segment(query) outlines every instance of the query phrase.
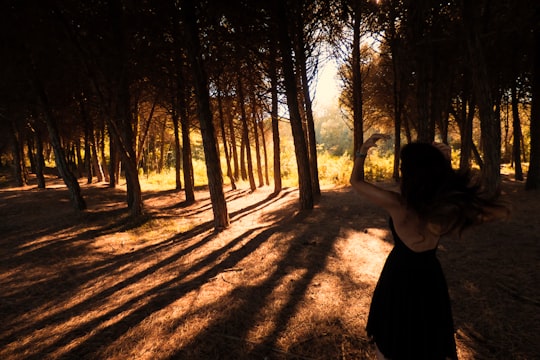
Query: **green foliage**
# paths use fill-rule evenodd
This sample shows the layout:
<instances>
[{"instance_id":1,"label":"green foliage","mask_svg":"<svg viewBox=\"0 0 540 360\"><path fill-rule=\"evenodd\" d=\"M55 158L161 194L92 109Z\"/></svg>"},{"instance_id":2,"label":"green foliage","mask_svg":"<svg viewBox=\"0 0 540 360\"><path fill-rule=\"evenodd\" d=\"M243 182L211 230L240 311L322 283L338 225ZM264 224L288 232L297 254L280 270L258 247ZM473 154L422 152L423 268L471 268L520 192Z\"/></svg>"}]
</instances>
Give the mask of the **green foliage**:
<instances>
[{"instance_id":1,"label":"green foliage","mask_svg":"<svg viewBox=\"0 0 540 360\"><path fill-rule=\"evenodd\" d=\"M333 155L327 151L321 152L318 157L318 162L319 178L321 185L343 185L348 184L353 163L352 162L351 157L348 153L338 156Z\"/></svg>"},{"instance_id":2,"label":"green foliage","mask_svg":"<svg viewBox=\"0 0 540 360\"><path fill-rule=\"evenodd\" d=\"M335 156L327 152L321 152L318 157L319 165L319 179L322 185L348 185L353 165L352 157L347 152L340 156ZM365 176L368 181L381 181L391 179L393 170L393 156L391 152L374 152L370 154L366 160L365 169Z\"/></svg>"},{"instance_id":3,"label":"green foliage","mask_svg":"<svg viewBox=\"0 0 540 360\"><path fill-rule=\"evenodd\" d=\"M393 153L390 151L386 151L382 150L370 152L370 155L366 159L365 168L365 179L372 181L379 181L391 179L393 172L393 168L394 164L393 159Z\"/></svg>"},{"instance_id":4,"label":"green foliage","mask_svg":"<svg viewBox=\"0 0 540 360\"><path fill-rule=\"evenodd\" d=\"M348 152L351 153L353 145L352 140L352 131L347 124L345 120L337 107L331 109L327 109L318 116L315 121L315 129L318 146L318 151L327 152L332 155L337 156L341 156Z\"/></svg>"}]
</instances>

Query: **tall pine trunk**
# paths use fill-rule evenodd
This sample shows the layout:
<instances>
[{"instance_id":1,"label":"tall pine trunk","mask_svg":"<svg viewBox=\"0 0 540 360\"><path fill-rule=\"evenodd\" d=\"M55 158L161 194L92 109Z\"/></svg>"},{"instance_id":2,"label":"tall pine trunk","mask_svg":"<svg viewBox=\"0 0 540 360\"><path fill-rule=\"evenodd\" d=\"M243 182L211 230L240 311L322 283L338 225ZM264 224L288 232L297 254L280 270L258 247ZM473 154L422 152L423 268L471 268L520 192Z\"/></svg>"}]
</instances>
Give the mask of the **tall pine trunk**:
<instances>
[{"instance_id":1,"label":"tall pine trunk","mask_svg":"<svg viewBox=\"0 0 540 360\"><path fill-rule=\"evenodd\" d=\"M227 175L230 181L232 190L236 190L236 185L234 177L232 171L230 159L230 154L228 149L228 145L225 126L225 117L223 109L223 103L221 93L222 92L218 89L217 93L217 97L219 118L219 122L224 151L226 162L227 171Z\"/></svg>"},{"instance_id":2,"label":"tall pine trunk","mask_svg":"<svg viewBox=\"0 0 540 360\"><path fill-rule=\"evenodd\" d=\"M201 54L201 49L199 37L199 32L196 17L195 6L192 0L185 0L181 11L185 27L185 32L186 48L193 75L194 82L197 99L199 118L207 169L208 183L214 218L214 226L216 230L220 230L229 226L229 217L223 189L223 183L219 159L216 144L212 113L210 107L210 102L208 86L208 81Z\"/></svg>"},{"instance_id":3,"label":"tall pine trunk","mask_svg":"<svg viewBox=\"0 0 540 360\"><path fill-rule=\"evenodd\" d=\"M182 187L182 183L180 174L181 168L181 154L180 141L179 120L179 116L177 107L175 104L177 100L173 99L172 116L171 114L173 126L174 138L175 170L175 178L176 190L180 190Z\"/></svg>"},{"instance_id":4,"label":"tall pine trunk","mask_svg":"<svg viewBox=\"0 0 540 360\"><path fill-rule=\"evenodd\" d=\"M60 138L53 112L50 107L48 98L42 85L36 74L34 76L34 84L44 110L45 120L49 134L50 140L55 156L55 160L58 171L68 189L73 207L78 211L84 210L87 208L86 203L81 194L80 186L76 177L69 169L65 154L61 144Z\"/></svg>"},{"instance_id":5,"label":"tall pine trunk","mask_svg":"<svg viewBox=\"0 0 540 360\"><path fill-rule=\"evenodd\" d=\"M275 38L271 37L270 50L271 56L269 73L270 71L271 89L271 117L272 127L273 149L273 167L274 189L274 194L281 193L282 187L280 153L280 139L279 130L278 107L278 79L276 61L277 63L277 51Z\"/></svg>"},{"instance_id":6,"label":"tall pine trunk","mask_svg":"<svg viewBox=\"0 0 540 360\"><path fill-rule=\"evenodd\" d=\"M305 131L307 135L308 152L313 194L318 197L321 193L319 179L318 169L317 148L315 130L311 98L307 73L307 68L304 39L304 27L301 12L298 12L298 17L296 29L297 48L296 57L300 79L301 97L303 100L305 120L306 122Z\"/></svg>"},{"instance_id":7,"label":"tall pine trunk","mask_svg":"<svg viewBox=\"0 0 540 360\"><path fill-rule=\"evenodd\" d=\"M530 132L531 141L530 162L526 183L526 190L540 189L540 27L538 24L538 13L536 19L537 22L534 31L534 50L533 63L534 65L532 79L532 104L531 109Z\"/></svg>"},{"instance_id":8,"label":"tall pine trunk","mask_svg":"<svg viewBox=\"0 0 540 360\"><path fill-rule=\"evenodd\" d=\"M493 109L494 104L492 91L490 87L486 61L477 27L477 23L473 16L472 4L464 0L464 16L466 35L466 42L472 78L474 94L478 104L481 133L481 149L484 157L483 161L484 165L481 170L481 177L485 192L489 195L494 195L498 193L501 181L500 169L501 155L501 135L500 122Z\"/></svg>"},{"instance_id":9,"label":"tall pine trunk","mask_svg":"<svg viewBox=\"0 0 540 360\"><path fill-rule=\"evenodd\" d=\"M298 95L292 55L292 46L288 26L285 0L278 0L273 3L273 18L277 22L279 42L282 58L282 64L286 95L295 150L298 174L300 205L300 209L305 210L312 209L314 205L314 200L311 179L310 167L305 135L303 129L298 100Z\"/></svg>"},{"instance_id":10,"label":"tall pine trunk","mask_svg":"<svg viewBox=\"0 0 540 360\"><path fill-rule=\"evenodd\" d=\"M358 150L363 142L363 112L361 67L361 59L360 48L361 36L360 32L361 18L361 10L360 5L358 2L354 9L353 37L352 50L352 81L353 103L353 147L352 155Z\"/></svg>"},{"instance_id":11,"label":"tall pine trunk","mask_svg":"<svg viewBox=\"0 0 540 360\"><path fill-rule=\"evenodd\" d=\"M519 114L519 104L517 94L517 79L516 79L511 89L512 105L513 142L512 147L512 154L514 162L515 172L515 179L519 181L524 181L522 166L521 161L521 146L520 148L522 134L521 129L521 124Z\"/></svg>"},{"instance_id":12,"label":"tall pine trunk","mask_svg":"<svg viewBox=\"0 0 540 360\"><path fill-rule=\"evenodd\" d=\"M16 125L15 121L11 120L12 149L14 170L14 175L15 181L17 186L22 186L26 185L26 180L24 174L24 161L21 150L21 145L20 134Z\"/></svg>"},{"instance_id":13,"label":"tall pine trunk","mask_svg":"<svg viewBox=\"0 0 540 360\"><path fill-rule=\"evenodd\" d=\"M247 120L247 116L245 108L245 100L243 88L243 85L240 78L240 69L238 69L237 76L237 86L238 106L240 107L242 127L242 141L245 151L247 166L247 171L246 175L249 180L251 192L256 190L256 186L253 173L253 168L251 151L251 147L249 137L249 129ZM244 164L243 158L242 156L242 164Z\"/></svg>"},{"instance_id":14,"label":"tall pine trunk","mask_svg":"<svg viewBox=\"0 0 540 360\"><path fill-rule=\"evenodd\" d=\"M43 144L42 133L39 125L38 127L37 125L35 133L36 155L36 175L38 188L45 189L46 185L44 174L45 164L43 152Z\"/></svg>"}]
</instances>

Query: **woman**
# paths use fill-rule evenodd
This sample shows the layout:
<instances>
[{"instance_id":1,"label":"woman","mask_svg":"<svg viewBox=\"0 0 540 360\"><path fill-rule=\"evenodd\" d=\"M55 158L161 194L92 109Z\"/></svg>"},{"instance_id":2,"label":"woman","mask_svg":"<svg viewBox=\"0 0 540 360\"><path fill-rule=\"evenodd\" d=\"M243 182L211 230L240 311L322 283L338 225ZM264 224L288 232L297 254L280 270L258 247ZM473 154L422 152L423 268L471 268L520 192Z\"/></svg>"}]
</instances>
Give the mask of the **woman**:
<instances>
[{"instance_id":1,"label":"woman","mask_svg":"<svg viewBox=\"0 0 540 360\"><path fill-rule=\"evenodd\" d=\"M366 330L375 343L379 359L411 359L418 360L457 359L457 355L449 296L445 278L436 255L436 250L441 236L451 233L460 233L469 226L509 215L507 209L481 197L479 187L471 186L470 176L454 172L450 162L450 148L443 144L412 143L405 146L401 152L401 193L385 190L363 180L364 162L370 148L375 147L378 140L389 139L388 135L374 134L357 151L350 182L354 189L372 203L385 209L390 214L390 226L395 244L387 259L374 292Z\"/></svg>"}]
</instances>

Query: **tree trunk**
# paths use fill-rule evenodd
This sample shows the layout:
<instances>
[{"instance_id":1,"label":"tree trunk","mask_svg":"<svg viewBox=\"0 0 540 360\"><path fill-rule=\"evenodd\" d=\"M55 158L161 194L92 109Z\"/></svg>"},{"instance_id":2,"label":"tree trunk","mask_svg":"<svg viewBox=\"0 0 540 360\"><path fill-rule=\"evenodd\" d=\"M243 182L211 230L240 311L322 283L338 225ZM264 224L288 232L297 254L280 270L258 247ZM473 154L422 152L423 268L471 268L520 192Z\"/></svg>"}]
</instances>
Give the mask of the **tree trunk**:
<instances>
[{"instance_id":1,"label":"tree trunk","mask_svg":"<svg viewBox=\"0 0 540 360\"><path fill-rule=\"evenodd\" d=\"M42 84L35 73L33 81L44 111L46 124L49 133L50 141L54 151L56 165L60 175L62 178L68 189L73 207L78 211L85 210L87 206L85 201L81 194L80 186L77 179L69 169L61 143L54 116L49 104L48 98Z\"/></svg>"},{"instance_id":2,"label":"tree trunk","mask_svg":"<svg viewBox=\"0 0 540 360\"><path fill-rule=\"evenodd\" d=\"M89 119L87 115L86 109L84 104L84 100L83 96L78 98L79 108L81 119L84 125L84 147L85 151L84 160L85 169L87 177L87 184L91 184L93 179L92 162L92 150L91 152L92 145L93 129L93 125Z\"/></svg>"},{"instance_id":3,"label":"tree trunk","mask_svg":"<svg viewBox=\"0 0 540 360\"><path fill-rule=\"evenodd\" d=\"M244 135L245 133L244 128L242 122L242 135L240 141L240 154L239 158L240 166L240 176L243 181L247 180L248 176L246 166L246 154L245 156L246 150L245 152L246 146L246 139Z\"/></svg>"},{"instance_id":4,"label":"tree trunk","mask_svg":"<svg viewBox=\"0 0 540 360\"><path fill-rule=\"evenodd\" d=\"M495 115L493 108L493 96L489 82L486 63L480 38L477 29L475 29L476 21L472 17L472 12L471 5L468 1L464 1L464 17L467 35L466 42L473 82L473 87L478 104L481 133L481 147L484 158L484 165L481 172L482 181L485 191L489 195L494 195L498 193L501 181L500 169L501 143L501 136L500 121Z\"/></svg>"},{"instance_id":5,"label":"tree trunk","mask_svg":"<svg viewBox=\"0 0 540 360\"><path fill-rule=\"evenodd\" d=\"M182 135L182 160L183 166L185 202L189 205L195 201L195 192L194 177L191 146L190 133L191 123L189 109L189 93L180 64L177 73L178 108L180 117L180 123ZM181 63L181 59L177 60Z\"/></svg>"},{"instance_id":6,"label":"tree trunk","mask_svg":"<svg viewBox=\"0 0 540 360\"><path fill-rule=\"evenodd\" d=\"M196 14L193 0L186 0L183 4L182 11L184 26L187 53L191 66L197 98L199 118L207 169L208 183L214 218L214 227L218 231L229 226L229 219L227 207L223 190L223 184L218 152L216 147L215 134L210 103L207 76L204 67L199 39L199 32L197 26Z\"/></svg>"},{"instance_id":7,"label":"tree trunk","mask_svg":"<svg viewBox=\"0 0 540 360\"><path fill-rule=\"evenodd\" d=\"M43 152L43 143L42 134L40 128L36 127L35 135L36 151L36 170L37 186L41 189L45 189L46 187L45 177L44 176L45 164Z\"/></svg>"},{"instance_id":8,"label":"tree trunk","mask_svg":"<svg viewBox=\"0 0 540 360\"><path fill-rule=\"evenodd\" d=\"M294 143L298 174L300 202L300 209L304 210L308 210L313 208L314 203L308 154L298 102L298 94L296 84L296 78L294 72L294 65L292 55L292 49L286 16L286 7L285 0L278 0L273 3L274 7L273 16L278 25L278 33L282 59L282 63L286 94Z\"/></svg>"},{"instance_id":9,"label":"tree trunk","mask_svg":"<svg viewBox=\"0 0 540 360\"><path fill-rule=\"evenodd\" d=\"M26 141L28 157L30 162L30 172L35 174L36 172L35 154L35 150L34 139L32 135L27 133L26 137Z\"/></svg>"},{"instance_id":10,"label":"tree trunk","mask_svg":"<svg viewBox=\"0 0 540 360\"><path fill-rule=\"evenodd\" d=\"M176 100L173 99L172 119L173 125L174 138L175 170L175 178L176 190L180 190L182 188L182 184L180 175L181 165L181 151L180 144L179 121L179 116L177 107L175 104Z\"/></svg>"},{"instance_id":11,"label":"tree trunk","mask_svg":"<svg viewBox=\"0 0 540 360\"><path fill-rule=\"evenodd\" d=\"M395 9L393 5L390 8L390 27L389 25L390 45L393 77L392 82L392 87L394 118L394 156L393 177L397 182L400 177L400 163L401 141L402 109L403 111L402 81L399 80L402 78L402 73L399 66L400 57L398 53L399 49L396 37L395 20Z\"/></svg>"},{"instance_id":12,"label":"tree trunk","mask_svg":"<svg viewBox=\"0 0 540 360\"><path fill-rule=\"evenodd\" d=\"M273 167L274 189L274 194L281 193L282 187L280 153L280 139L279 130L278 107L278 81L276 61L277 63L277 55L276 42L274 37L272 37L271 42L270 55L271 53L270 66L271 94L271 115L272 127L273 149Z\"/></svg>"},{"instance_id":13,"label":"tree trunk","mask_svg":"<svg viewBox=\"0 0 540 360\"><path fill-rule=\"evenodd\" d=\"M141 155L143 152L145 142L148 135L153 116L157 102L158 98L156 96L152 104L152 106L147 119L145 123L144 124L144 129L142 133L139 137L139 140L137 148L136 159L136 163L139 164L140 159Z\"/></svg>"},{"instance_id":14,"label":"tree trunk","mask_svg":"<svg viewBox=\"0 0 540 360\"><path fill-rule=\"evenodd\" d=\"M13 160L14 172L14 176L16 185L20 187L26 185L26 180L24 176L24 163L21 150L21 146L20 135L16 125L15 121L11 120L12 148Z\"/></svg>"},{"instance_id":15,"label":"tree trunk","mask_svg":"<svg viewBox=\"0 0 540 360\"><path fill-rule=\"evenodd\" d=\"M460 129L461 146L459 167L461 171L465 171L470 168L471 160L471 155L473 147L472 133L473 131L473 121L475 112L476 104L474 97L470 92L471 82L469 71L465 71L463 78L462 97L461 102L459 127Z\"/></svg>"},{"instance_id":16,"label":"tree trunk","mask_svg":"<svg viewBox=\"0 0 540 360\"><path fill-rule=\"evenodd\" d=\"M114 138L111 133L113 131L109 129L109 162L108 166L109 178L109 188L115 188L117 183L116 172L118 160L117 158L116 143L115 145L116 140Z\"/></svg>"},{"instance_id":17,"label":"tree trunk","mask_svg":"<svg viewBox=\"0 0 540 360\"><path fill-rule=\"evenodd\" d=\"M92 157L90 137L90 133L87 125L85 126L84 135L84 166L87 178L87 184L91 184L93 179L92 162Z\"/></svg>"},{"instance_id":18,"label":"tree trunk","mask_svg":"<svg viewBox=\"0 0 540 360\"><path fill-rule=\"evenodd\" d=\"M133 128L133 120L131 108L131 96L130 92L126 66L128 60L124 10L120 0L116 0L109 3L109 11L110 19L113 19L112 26L112 35L114 40L115 50L111 60L115 78L110 80L114 85L115 99L114 100L115 107L110 109L112 118L107 116L108 121L110 137L115 146L113 150L119 153L122 166L124 168L125 174L127 193L127 203L131 217L137 217L141 215L143 211L143 205L142 194L138 175L137 158L135 146L135 136ZM117 181L120 175L120 167L111 162L110 180L110 184L113 185L113 180Z\"/></svg>"},{"instance_id":19,"label":"tree trunk","mask_svg":"<svg viewBox=\"0 0 540 360\"><path fill-rule=\"evenodd\" d=\"M352 49L352 82L353 104L353 145L354 147L352 152L353 156L363 142L363 111L362 88L361 65L361 57L360 50L361 38L360 29L362 13L360 4L357 1L354 7L353 38Z\"/></svg>"},{"instance_id":20,"label":"tree trunk","mask_svg":"<svg viewBox=\"0 0 540 360\"><path fill-rule=\"evenodd\" d=\"M249 130L246 112L245 109L245 99L243 89L243 85L240 78L241 71L238 68L237 77L237 84L238 106L240 107L242 126L242 141L245 148L246 159L247 165L247 176L249 180L251 192L256 190L256 186L254 178L252 161L251 148L249 137ZM242 161L243 164L243 158Z\"/></svg>"},{"instance_id":21,"label":"tree trunk","mask_svg":"<svg viewBox=\"0 0 540 360\"><path fill-rule=\"evenodd\" d=\"M523 181L524 180L521 161L521 153L520 149L521 137L521 124L519 116L519 105L517 95L517 78L512 86L511 93L512 98L513 134L513 149L512 153L513 157L515 172L515 179L519 181Z\"/></svg>"},{"instance_id":22,"label":"tree trunk","mask_svg":"<svg viewBox=\"0 0 540 360\"><path fill-rule=\"evenodd\" d=\"M538 22L534 30L534 46L532 83L532 103L531 108L530 131L531 146L530 153L530 163L525 187L527 190L540 189L540 28Z\"/></svg>"},{"instance_id":23,"label":"tree trunk","mask_svg":"<svg viewBox=\"0 0 540 360\"><path fill-rule=\"evenodd\" d=\"M162 173L164 165L165 144L165 138L166 122L166 118L162 118L162 124L160 136L160 152L159 156L157 173L160 174Z\"/></svg>"},{"instance_id":24,"label":"tree trunk","mask_svg":"<svg viewBox=\"0 0 540 360\"><path fill-rule=\"evenodd\" d=\"M180 109L181 118L180 119L182 135L182 158L184 179L185 193L185 200L187 204L193 203L195 200L195 192L194 177L191 146L190 133L190 118L187 106L187 102L184 97L185 93L180 96L185 100L181 100Z\"/></svg>"},{"instance_id":25,"label":"tree trunk","mask_svg":"<svg viewBox=\"0 0 540 360\"><path fill-rule=\"evenodd\" d=\"M430 93L431 57L429 51L430 47L426 45L426 38L429 32L428 25L426 21L430 4L426 1L418 2L410 1L408 7L408 11L410 22L410 41L413 47L412 52L414 63L416 94L416 111L417 109L416 119L417 141L430 143L433 140L431 127L432 119L430 112Z\"/></svg>"},{"instance_id":26,"label":"tree trunk","mask_svg":"<svg viewBox=\"0 0 540 360\"><path fill-rule=\"evenodd\" d=\"M185 87L183 74L184 64L184 58L182 48L180 44L182 41L182 37L180 33L180 25L179 14L175 5L171 11L172 17L172 33L174 37L174 41L177 45L174 48L175 76L177 77L173 80L175 81L176 89L172 98L172 115L175 149L174 148L175 158L175 176L176 190L182 189L182 183L180 173L182 166L182 158L183 152L180 143L180 135L179 131L180 121L180 114L183 110L180 104L181 99L185 99L183 88Z\"/></svg>"},{"instance_id":27,"label":"tree trunk","mask_svg":"<svg viewBox=\"0 0 540 360\"><path fill-rule=\"evenodd\" d=\"M104 181L109 182L110 184L110 180L109 171L106 158L105 145L105 125L104 121L101 125L100 131L98 132L99 136L99 142L98 140L99 149L99 153L101 157L101 162L99 162L103 165L101 166L104 174Z\"/></svg>"},{"instance_id":28,"label":"tree trunk","mask_svg":"<svg viewBox=\"0 0 540 360\"><path fill-rule=\"evenodd\" d=\"M268 187L269 184L269 178L268 161L268 157L266 143L266 138L264 128L264 124L262 118L258 123L260 131L262 141L263 151L264 160L265 176L265 182Z\"/></svg>"},{"instance_id":29,"label":"tree trunk","mask_svg":"<svg viewBox=\"0 0 540 360\"><path fill-rule=\"evenodd\" d=\"M239 180L240 172L239 174L240 169L238 153L237 148L236 135L233 118L234 117L230 116L228 118L228 125L230 133L230 138L233 161L234 169L233 174L233 178L237 181Z\"/></svg>"},{"instance_id":30,"label":"tree trunk","mask_svg":"<svg viewBox=\"0 0 540 360\"><path fill-rule=\"evenodd\" d=\"M227 175L230 181L232 190L236 190L236 186L232 171L228 146L225 128L225 122L223 108L221 92L218 88L217 95L218 109L219 117L219 121L224 151L226 162L227 171Z\"/></svg>"},{"instance_id":31,"label":"tree trunk","mask_svg":"<svg viewBox=\"0 0 540 360\"><path fill-rule=\"evenodd\" d=\"M314 123L313 112L306 66L306 60L305 56L302 29L298 29L299 46L298 47L297 59L299 66L301 83L302 97L304 101L306 125L308 144L308 150L310 170L313 194L318 197L321 193L319 181L317 154L317 148Z\"/></svg>"},{"instance_id":32,"label":"tree trunk","mask_svg":"<svg viewBox=\"0 0 540 360\"><path fill-rule=\"evenodd\" d=\"M257 172L259 184L259 188L264 186L264 181L262 171L260 148L258 129L257 108L255 97L254 95L251 99L251 107L252 111L251 112L253 127L255 145Z\"/></svg>"}]
</instances>

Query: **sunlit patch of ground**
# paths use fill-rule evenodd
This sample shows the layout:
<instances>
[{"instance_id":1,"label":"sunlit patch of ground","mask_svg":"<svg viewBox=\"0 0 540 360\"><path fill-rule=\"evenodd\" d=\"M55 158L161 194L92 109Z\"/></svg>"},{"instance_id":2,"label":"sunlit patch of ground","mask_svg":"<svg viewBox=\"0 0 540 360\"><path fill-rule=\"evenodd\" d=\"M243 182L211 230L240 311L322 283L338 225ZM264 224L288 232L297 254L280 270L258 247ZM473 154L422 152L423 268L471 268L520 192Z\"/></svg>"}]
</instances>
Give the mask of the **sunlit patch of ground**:
<instances>
[{"instance_id":1,"label":"sunlit patch of ground","mask_svg":"<svg viewBox=\"0 0 540 360\"><path fill-rule=\"evenodd\" d=\"M373 349L364 331L372 292L392 243L385 213L365 203L348 188L325 188L314 210L303 213L298 211L298 191L289 187L273 197L269 188L262 188L252 193L244 189L226 191L231 227L220 233L213 232L210 203L206 191L197 192L197 203L185 206L182 192L150 190L145 193L146 217L136 222L127 217L123 188L109 189L103 184L81 185L90 208L84 214L73 214L65 187L56 181L52 189L38 190L33 187L0 189L0 319L0 359L58 359L62 358L125 359L374 359ZM540 352L537 337L539 329L538 254L540 198L539 193L524 193L519 182L508 182L505 189L514 204L514 215L508 223L490 225L470 231L463 239L443 241L439 255L447 276L454 309L459 351L462 359L531 359Z\"/></svg>"}]
</instances>

